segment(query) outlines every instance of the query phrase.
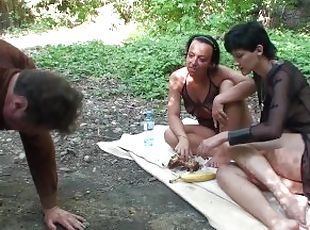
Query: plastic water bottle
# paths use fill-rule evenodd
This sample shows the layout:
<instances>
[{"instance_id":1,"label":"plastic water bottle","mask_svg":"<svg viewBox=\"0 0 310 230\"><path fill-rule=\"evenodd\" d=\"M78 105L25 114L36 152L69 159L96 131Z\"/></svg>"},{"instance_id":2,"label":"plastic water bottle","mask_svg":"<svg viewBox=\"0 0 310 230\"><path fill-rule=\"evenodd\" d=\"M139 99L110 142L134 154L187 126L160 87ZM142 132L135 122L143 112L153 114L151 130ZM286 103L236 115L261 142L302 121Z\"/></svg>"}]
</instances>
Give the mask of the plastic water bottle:
<instances>
[{"instance_id":1,"label":"plastic water bottle","mask_svg":"<svg viewBox=\"0 0 310 230\"><path fill-rule=\"evenodd\" d=\"M154 138L153 131L155 123L154 115L153 111L146 111L144 114L144 131L146 132L144 140L144 146L153 146Z\"/></svg>"}]
</instances>

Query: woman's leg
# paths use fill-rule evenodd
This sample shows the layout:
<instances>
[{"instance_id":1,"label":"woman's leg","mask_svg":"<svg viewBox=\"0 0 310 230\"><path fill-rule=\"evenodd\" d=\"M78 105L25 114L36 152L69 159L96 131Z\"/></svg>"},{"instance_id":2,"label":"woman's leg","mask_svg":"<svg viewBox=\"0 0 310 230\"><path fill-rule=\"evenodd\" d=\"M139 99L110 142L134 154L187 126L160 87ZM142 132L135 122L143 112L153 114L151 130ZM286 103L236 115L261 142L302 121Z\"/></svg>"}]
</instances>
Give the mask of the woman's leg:
<instances>
[{"instance_id":1,"label":"woman's leg","mask_svg":"<svg viewBox=\"0 0 310 230\"><path fill-rule=\"evenodd\" d=\"M226 124L220 127L221 131L238 129L248 127L252 124L252 119L249 110L245 101L240 101L238 102L230 103L225 105L224 109L228 117L228 120ZM216 149L211 153L212 159L208 161L208 166L214 167L218 167L223 164L227 163L231 160L231 156L227 150L227 144L223 144ZM226 80L221 83L220 88L220 93L225 91L234 86L234 84L230 80Z\"/></svg>"},{"instance_id":2,"label":"woman's leg","mask_svg":"<svg viewBox=\"0 0 310 230\"><path fill-rule=\"evenodd\" d=\"M184 130L187 136L193 152L194 153L198 146L201 142L202 140L210 137L216 134L215 133L214 131L206 127L199 125L184 125ZM169 128L165 131L164 136L165 140L173 149L175 148L179 141L175 134L174 134L170 128Z\"/></svg>"},{"instance_id":3,"label":"woman's leg","mask_svg":"<svg viewBox=\"0 0 310 230\"><path fill-rule=\"evenodd\" d=\"M301 173L300 169L301 165L301 159L305 150L305 144L300 134L292 133L283 133L281 137L277 139L271 141L261 142L256 142L246 145L257 150L263 150L264 155L277 174L284 178L295 181L301 182Z\"/></svg>"},{"instance_id":4,"label":"woman's leg","mask_svg":"<svg viewBox=\"0 0 310 230\"><path fill-rule=\"evenodd\" d=\"M252 119L246 102L244 101L240 101L238 102L230 103L225 105L224 110L227 114L228 118L227 124L221 127L220 128L221 131L232 130L248 127L252 124ZM221 83L220 88L220 93L226 91L234 86L234 84L229 80L225 80Z\"/></svg>"},{"instance_id":5,"label":"woman's leg","mask_svg":"<svg viewBox=\"0 0 310 230\"><path fill-rule=\"evenodd\" d=\"M249 181L248 177L241 169L234 165L224 165L219 168L217 172L217 181L220 187L236 202L247 211L260 220L270 229L274 230L279 229L283 230L284 229L298 229L298 225L297 221L288 219L284 217L273 209L265 198L260 190L253 183Z\"/></svg>"},{"instance_id":6,"label":"woman's leg","mask_svg":"<svg viewBox=\"0 0 310 230\"><path fill-rule=\"evenodd\" d=\"M288 217L292 218L305 225L305 214L307 205L307 201L306 197L296 195L290 192L287 186L286 186L278 175L290 180L301 181L300 169L301 165L301 159L304 149L304 144L300 134L284 134L281 138L275 141L255 143L248 145L241 145L229 148L233 158L241 168L255 176L255 178L267 187L274 195L282 206ZM265 155L260 154L258 150L269 149L276 144L276 145L280 144L283 148L272 151L267 151Z\"/></svg>"}]
</instances>

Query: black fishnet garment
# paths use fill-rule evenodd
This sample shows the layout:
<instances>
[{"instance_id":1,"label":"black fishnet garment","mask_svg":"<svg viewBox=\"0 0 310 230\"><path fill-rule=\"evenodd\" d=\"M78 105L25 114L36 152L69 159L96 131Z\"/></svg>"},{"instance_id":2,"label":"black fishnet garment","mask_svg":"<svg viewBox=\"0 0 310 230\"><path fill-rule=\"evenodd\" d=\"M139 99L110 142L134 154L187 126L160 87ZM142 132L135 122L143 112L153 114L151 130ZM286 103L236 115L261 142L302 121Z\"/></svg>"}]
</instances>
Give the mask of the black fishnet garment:
<instances>
[{"instance_id":1,"label":"black fishnet garment","mask_svg":"<svg viewBox=\"0 0 310 230\"><path fill-rule=\"evenodd\" d=\"M280 137L283 132L292 132L301 134L305 143L305 150L302 161L301 170L305 196L306 195L310 197L310 116L310 88L303 74L292 64L286 61L282 64L275 64L275 65L268 75L267 79L264 83L257 75L256 78L257 88L261 96L261 100L263 103L263 109L261 113L261 119L259 124L250 127L249 132L246 138L241 137L238 139L237 131L231 131L235 133L234 136L233 144L237 144L272 140Z\"/></svg>"}]
</instances>

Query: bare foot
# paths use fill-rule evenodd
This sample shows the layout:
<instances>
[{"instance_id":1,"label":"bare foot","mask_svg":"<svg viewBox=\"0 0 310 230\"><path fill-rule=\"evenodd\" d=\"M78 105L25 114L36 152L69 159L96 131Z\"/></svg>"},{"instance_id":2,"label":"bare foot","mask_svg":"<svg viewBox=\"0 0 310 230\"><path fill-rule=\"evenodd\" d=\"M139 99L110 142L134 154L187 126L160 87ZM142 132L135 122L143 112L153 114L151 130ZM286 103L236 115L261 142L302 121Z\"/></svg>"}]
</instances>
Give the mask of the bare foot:
<instances>
[{"instance_id":1,"label":"bare foot","mask_svg":"<svg viewBox=\"0 0 310 230\"><path fill-rule=\"evenodd\" d=\"M292 218L298 221L300 224L305 225L306 225L306 213L308 204L308 200L307 197L300 195L290 195L280 200L281 205L282 205L284 210L289 218Z\"/></svg>"},{"instance_id":2,"label":"bare foot","mask_svg":"<svg viewBox=\"0 0 310 230\"><path fill-rule=\"evenodd\" d=\"M228 157L227 154L219 152L215 153L213 157L208 161L206 165L210 167L212 167L216 168L222 165L228 164L229 163L231 159L229 155Z\"/></svg>"},{"instance_id":3,"label":"bare foot","mask_svg":"<svg viewBox=\"0 0 310 230\"><path fill-rule=\"evenodd\" d=\"M274 230L299 230L299 226L297 221L296 220L288 219L279 219L275 221L274 222L272 226L271 225L269 229Z\"/></svg>"}]
</instances>

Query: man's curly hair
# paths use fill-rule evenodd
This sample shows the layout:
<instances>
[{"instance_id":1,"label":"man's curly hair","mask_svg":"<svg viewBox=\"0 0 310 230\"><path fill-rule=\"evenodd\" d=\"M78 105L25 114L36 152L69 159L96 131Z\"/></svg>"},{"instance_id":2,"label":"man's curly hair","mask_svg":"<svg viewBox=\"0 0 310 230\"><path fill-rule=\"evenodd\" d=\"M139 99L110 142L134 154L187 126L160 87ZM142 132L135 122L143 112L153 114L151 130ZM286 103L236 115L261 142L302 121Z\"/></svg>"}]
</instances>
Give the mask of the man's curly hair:
<instances>
[{"instance_id":1,"label":"man's curly hair","mask_svg":"<svg viewBox=\"0 0 310 230\"><path fill-rule=\"evenodd\" d=\"M28 106L26 110L26 115L25 119L34 125L40 125L45 126L51 130L56 130L63 133L73 132L76 127L76 121L81 111L83 94L69 85L69 82L57 74L49 71L37 70L22 70L19 75L14 88L14 93L21 96L24 96L28 102Z\"/></svg>"}]
</instances>

